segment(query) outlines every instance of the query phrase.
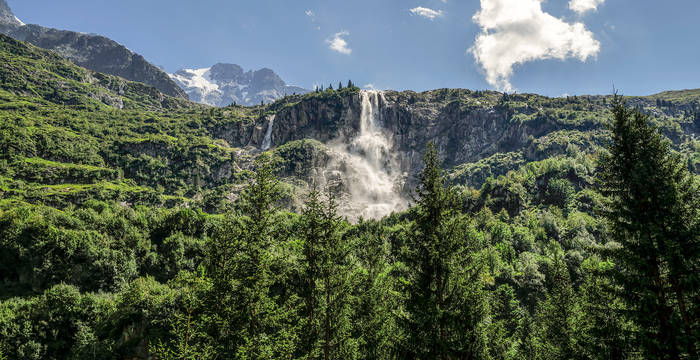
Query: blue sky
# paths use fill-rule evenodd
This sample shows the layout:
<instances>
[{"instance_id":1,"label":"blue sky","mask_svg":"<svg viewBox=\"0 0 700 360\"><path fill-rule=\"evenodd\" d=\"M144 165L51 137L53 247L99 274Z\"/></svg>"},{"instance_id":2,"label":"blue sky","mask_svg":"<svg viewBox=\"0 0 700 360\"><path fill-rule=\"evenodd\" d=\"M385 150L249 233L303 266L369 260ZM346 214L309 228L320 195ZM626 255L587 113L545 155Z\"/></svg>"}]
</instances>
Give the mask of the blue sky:
<instances>
[{"instance_id":1,"label":"blue sky","mask_svg":"<svg viewBox=\"0 0 700 360\"><path fill-rule=\"evenodd\" d=\"M271 68L290 84L307 87L350 79L359 85L373 84L376 88L419 91L438 88L496 89L538 93L551 96L611 93L613 85L627 95L644 95L672 89L700 88L700 1L696 0L369 0L189 0L7 0L16 16L27 23L104 35L121 43L171 72L184 68L207 67L218 62L236 63L247 69ZM472 50L479 35L484 46L478 63ZM338 42L332 47L336 35L347 43Z\"/></svg>"}]
</instances>

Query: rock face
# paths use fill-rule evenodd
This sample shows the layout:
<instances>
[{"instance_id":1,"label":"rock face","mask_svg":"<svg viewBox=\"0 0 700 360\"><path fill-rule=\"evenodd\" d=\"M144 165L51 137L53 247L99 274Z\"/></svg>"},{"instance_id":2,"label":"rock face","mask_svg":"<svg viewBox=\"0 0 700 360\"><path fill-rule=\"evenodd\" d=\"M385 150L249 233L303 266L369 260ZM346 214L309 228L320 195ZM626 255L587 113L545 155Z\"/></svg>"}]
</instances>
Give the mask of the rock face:
<instances>
[{"instance_id":1,"label":"rock face","mask_svg":"<svg viewBox=\"0 0 700 360\"><path fill-rule=\"evenodd\" d=\"M450 167L465 163L474 162L499 152L507 152L519 149L526 145L530 136L539 137L558 130L588 130L591 126L586 124L570 125L555 122L544 117L523 123L512 120L512 110L495 106L466 106L462 103L440 99L439 90L423 93L386 91L380 99L378 109L381 127L391 139L392 151L398 152L403 170L413 173L420 168L423 153L428 142L433 142L439 150L445 166ZM292 106L284 107L276 113L271 135L273 147L295 140L314 139L325 143L333 141L348 141L360 130L361 98L355 93L346 96L308 97ZM254 142L245 144L230 138L233 144L262 146ZM535 109L522 108L523 113L536 112Z\"/></svg>"},{"instance_id":2,"label":"rock face","mask_svg":"<svg viewBox=\"0 0 700 360\"><path fill-rule=\"evenodd\" d=\"M5 0L0 0L0 27L5 26L20 26L24 25L20 20L15 17Z\"/></svg>"},{"instance_id":3,"label":"rock face","mask_svg":"<svg viewBox=\"0 0 700 360\"><path fill-rule=\"evenodd\" d=\"M310 91L299 87L287 85L273 70L265 68L257 71L245 71L239 65L218 63L209 68L197 69L182 69L171 75L172 79L187 93L192 101L219 107L227 106L235 103L248 106L272 102L286 95L299 94L304 94Z\"/></svg>"},{"instance_id":4,"label":"rock face","mask_svg":"<svg viewBox=\"0 0 700 360\"><path fill-rule=\"evenodd\" d=\"M21 41L25 41L42 48L54 51L78 65L94 71L105 73L122 77L128 80L145 83L156 88L166 95L187 99L185 92L176 85L165 72L145 60L141 55L134 53L125 47L114 41L102 36L48 28L36 25L25 25L13 15L5 0L0 0L0 33L7 35Z\"/></svg>"}]
</instances>

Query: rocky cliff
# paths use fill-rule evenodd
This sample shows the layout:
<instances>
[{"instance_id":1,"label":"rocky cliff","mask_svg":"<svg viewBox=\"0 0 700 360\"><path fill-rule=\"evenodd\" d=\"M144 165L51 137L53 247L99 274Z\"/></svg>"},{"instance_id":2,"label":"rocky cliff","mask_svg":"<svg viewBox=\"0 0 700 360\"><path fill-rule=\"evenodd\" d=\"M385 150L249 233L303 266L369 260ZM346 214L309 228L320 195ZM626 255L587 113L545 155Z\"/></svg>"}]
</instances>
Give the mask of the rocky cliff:
<instances>
[{"instance_id":1,"label":"rocky cliff","mask_svg":"<svg viewBox=\"0 0 700 360\"><path fill-rule=\"evenodd\" d=\"M478 187L488 175L496 176L524 162L541 160L552 156L594 152L605 140L604 124L607 120L611 96L594 96L550 98L532 94L508 95L496 92L453 89L441 89L422 93L386 91L382 93L376 115L378 124L387 137L403 171L409 175L409 182L420 169L423 152L429 142L434 142L446 166L461 183ZM340 91L327 91L304 96L288 97L267 107L263 115L254 123L238 123L214 127L213 136L224 139L234 146L261 148L271 120L270 140L272 148L298 140L313 139L323 144L349 144L359 131L362 106L357 89L344 89ZM655 122L677 145L697 139L700 107L698 91L691 91L669 103L673 106L659 107L658 95L647 97L631 97L627 99L630 104L651 114ZM480 167L490 167L487 174L462 174L468 170L474 172L474 166L465 168L465 164L476 164Z\"/></svg>"},{"instance_id":2,"label":"rocky cliff","mask_svg":"<svg viewBox=\"0 0 700 360\"><path fill-rule=\"evenodd\" d=\"M170 96L187 99L186 93L176 85L165 72L145 60L141 55L134 53L121 44L102 36L48 28L37 25L25 25L14 16L5 0L0 0L0 33L10 36L18 40L25 41L42 48L54 51L78 65L95 71L118 76L132 81L141 82L153 86L165 94Z\"/></svg>"}]
</instances>

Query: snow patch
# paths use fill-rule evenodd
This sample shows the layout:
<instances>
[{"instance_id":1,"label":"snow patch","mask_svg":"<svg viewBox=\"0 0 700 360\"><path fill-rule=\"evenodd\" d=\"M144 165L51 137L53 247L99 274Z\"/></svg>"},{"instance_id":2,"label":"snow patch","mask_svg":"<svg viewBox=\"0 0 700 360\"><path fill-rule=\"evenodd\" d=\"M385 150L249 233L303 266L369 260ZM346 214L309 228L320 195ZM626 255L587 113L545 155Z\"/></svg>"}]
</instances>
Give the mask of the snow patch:
<instances>
[{"instance_id":1,"label":"snow patch","mask_svg":"<svg viewBox=\"0 0 700 360\"><path fill-rule=\"evenodd\" d=\"M170 77L181 87L192 93L196 93L196 97L200 99L192 99L192 100L214 106L216 106L216 99L221 98L222 93L218 84L211 79L210 74L210 68L202 68L200 69L183 69L174 74L170 74Z\"/></svg>"}]
</instances>

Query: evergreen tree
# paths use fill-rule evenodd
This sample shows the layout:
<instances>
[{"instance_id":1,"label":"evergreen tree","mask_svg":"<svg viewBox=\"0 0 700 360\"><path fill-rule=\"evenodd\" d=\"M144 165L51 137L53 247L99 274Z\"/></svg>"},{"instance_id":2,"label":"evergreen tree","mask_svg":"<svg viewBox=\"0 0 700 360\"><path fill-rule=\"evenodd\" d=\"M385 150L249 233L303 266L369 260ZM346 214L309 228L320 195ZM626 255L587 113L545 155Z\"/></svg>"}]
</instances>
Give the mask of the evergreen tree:
<instances>
[{"instance_id":1,"label":"evergreen tree","mask_svg":"<svg viewBox=\"0 0 700 360\"><path fill-rule=\"evenodd\" d=\"M302 328L303 334L300 352L304 358L311 359L319 358L320 338L320 316L317 312L319 293L317 287L317 282L320 276L319 266L322 249L322 243L320 239L325 231L323 224L324 212L319 193L315 187L309 195L302 213L301 236L303 240L302 277L300 295L304 302L304 309L302 315Z\"/></svg>"},{"instance_id":2,"label":"evergreen tree","mask_svg":"<svg viewBox=\"0 0 700 360\"><path fill-rule=\"evenodd\" d=\"M538 349L540 348L540 344L536 335L535 320L526 310L522 316L516 334L518 339L517 348L518 359L540 359Z\"/></svg>"},{"instance_id":3,"label":"evergreen tree","mask_svg":"<svg viewBox=\"0 0 700 360\"><path fill-rule=\"evenodd\" d=\"M332 193L327 193L325 201L321 200L318 192L314 189L305 205L302 220L302 232L304 240L303 254L304 258L303 297L305 301L304 324L301 328L304 333L302 337L305 341L303 351L306 358L333 359L353 359L356 355L355 346L351 337L350 308L350 300L351 288L350 284L348 256L349 249L346 242L340 235L341 220L337 214L337 204Z\"/></svg>"},{"instance_id":4,"label":"evergreen tree","mask_svg":"<svg viewBox=\"0 0 700 360\"><path fill-rule=\"evenodd\" d=\"M611 279L610 273L613 269L612 262L601 260L595 256L586 260L582 265L584 273L584 280L580 293L580 310L576 323L579 328L577 336L580 342L578 347L586 358L605 360L620 360L629 358L633 349L631 341L631 324L623 318L626 309L619 296L619 289Z\"/></svg>"},{"instance_id":5,"label":"evergreen tree","mask_svg":"<svg viewBox=\"0 0 700 360\"><path fill-rule=\"evenodd\" d=\"M488 331L488 340L489 354L492 359L511 359L514 355L515 346L517 339L516 334L521 316L520 304L516 298L514 289L510 285L504 284L491 292L491 298L489 302L491 305L491 319Z\"/></svg>"},{"instance_id":6,"label":"evergreen tree","mask_svg":"<svg viewBox=\"0 0 700 360\"><path fill-rule=\"evenodd\" d=\"M291 328L289 311L283 299L272 293L271 288L275 283L275 275L271 270L274 260L271 250L272 240L273 217L277 209L276 204L279 198L279 185L274 173L274 162L266 155L261 155L256 161L256 167L253 179L243 194L241 206L244 216L233 216L219 232L214 249L211 253L214 267L214 308L219 310L215 315L220 321L218 330L223 336L223 341L219 343L221 353L237 358L258 359L287 357L293 346L294 332Z\"/></svg>"},{"instance_id":7,"label":"evergreen tree","mask_svg":"<svg viewBox=\"0 0 700 360\"><path fill-rule=\"evenodd\" d=\"M437 151L431 142L424 157L424 168L420 175L420 184L417 190L417 204L414 223L405 256L408 269L407 278L407 295L405 327L408 338L404 348L405 356L420 359L478 359L484 357L486 348L483 327L485 308L481 282L483 263L478 255L482 245L464 217L459 214L455 194L448 185L439 164Z\"/></svg>"},{"instance_id":8,"label":"evergreen tree","mask_svg":"<svg viewBox=\"0 0 700 360\"><path fill-rule=\"evenodd\" d=\"M650 125L648 117L638 110L628 109L622 99L616 97L613 110L613 120L610 127L612 140L608 146L608 153L601 157L602 192L609 200L606 216L611 226L613 238L623 246L615 254L617 278L624 287L624 297L639 330L638 337L646 357L662 359L696 358L698 342L700 279L697 275L700 270L700 193L697 182L679 157L671 153L669 145L655 127Z\"/></svg>"},{"instance_id":9,"label":"evergreen tree","mask_svg":"<svg viewBox=\"0 0 700 360\"><path fill-rule=\"evenodd\" d=\"M354 291L353 316L354 332L358 341L358 352L360 359L394 359L396 344L401 343L403 333L397 321L396 310L401 308L402 299L397 277L393 275L397 273L399 265L392 263L390 247L385 238L384 228L381 223L373 221L362 222L346 236L354 239L354 255L357 259L357 270L353 272L353 287Z\"/></svg>"},{"instance_id":10,"label":"evergreen tree","mask_svg":"<svg viewBox=\"0 0 700 360\"><path fill-rule=\"evenodd\" d=\"M341 90L343 87L342 82L339 82L338 85L338 90Z\"/></svg>"},{"instance_id":11,"label":"evergreen tree","mask_svg":"<svg viewBox=\"0 0 700 360\"><path fill-rule=\"evenodd\" d=\"M553 244L552 265L550 274L551 289L546 299L540 306L537 316L537 320L541 328L539 356L544 359L556 359L565 360L578 358L574 342L576 311L574 293L571 283L569 272L564 260L564 254L557 242Z\"/></svg>"},{"instance_id":12,"label":"evergreen tree","mask_svg":"<svg viewBox=\"0 0 700 360\"><path fill-rule=\"evenodd\" d=\"M353 82L350 80L348 80L347 87L349 88L353 88L354 86Z\"/></svg>"}]
</instances>

